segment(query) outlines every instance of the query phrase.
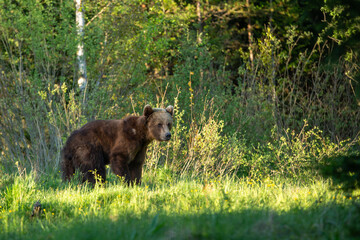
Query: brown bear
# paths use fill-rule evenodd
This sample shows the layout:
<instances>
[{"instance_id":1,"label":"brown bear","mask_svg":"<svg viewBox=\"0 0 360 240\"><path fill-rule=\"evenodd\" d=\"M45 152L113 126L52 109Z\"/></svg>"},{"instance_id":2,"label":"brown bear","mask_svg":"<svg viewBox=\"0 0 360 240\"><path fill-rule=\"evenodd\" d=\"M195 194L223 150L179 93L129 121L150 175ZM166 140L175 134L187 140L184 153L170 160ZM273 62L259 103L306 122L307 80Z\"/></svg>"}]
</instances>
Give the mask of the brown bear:
<instances>
[{"instance_id":1,"label":"brown bear","mask_svg":"<svg viewBox=\"0 0 360 240\"><path fill-rule=\"evenodd\" d=\"M163 141L168 141L171 137L171 133L173 108L170 104L166 109L156 108L153 109L150 105L146 105L142 116L129 116L119 120L98 120L90 122L72 133L68 139L62 151L62 168L64 181L71 179L77 168L81 173L84 181L88 181L93 184L96 182L95 173L100 176L103 183L106 179L106 172L105 165L110 164L112 171L118 176L124 177L125 181L129 184L141 184L142 168L145 158L147 147L152 140Z\"/></svg>"}]
</instances>

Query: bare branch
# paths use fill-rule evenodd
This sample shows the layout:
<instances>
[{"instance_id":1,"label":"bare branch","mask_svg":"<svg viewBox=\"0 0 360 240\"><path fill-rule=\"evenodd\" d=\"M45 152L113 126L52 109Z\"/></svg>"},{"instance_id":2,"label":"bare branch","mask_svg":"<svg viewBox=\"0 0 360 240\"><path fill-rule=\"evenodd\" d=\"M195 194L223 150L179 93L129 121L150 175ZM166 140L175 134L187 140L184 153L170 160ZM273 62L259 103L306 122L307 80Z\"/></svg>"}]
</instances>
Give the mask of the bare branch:
<instances>
[{"instance_id":1,"label":"bare branch","mask_svg":"<svg viewBox=\"0 0 360 240\"><path fill-rule=\"evenodd\" d=\"M91 23L105 11L112 3L112 1L110 1L107 5L100 10L89 22L85 25L86 27Z\"/></svg>"}]
</instances>

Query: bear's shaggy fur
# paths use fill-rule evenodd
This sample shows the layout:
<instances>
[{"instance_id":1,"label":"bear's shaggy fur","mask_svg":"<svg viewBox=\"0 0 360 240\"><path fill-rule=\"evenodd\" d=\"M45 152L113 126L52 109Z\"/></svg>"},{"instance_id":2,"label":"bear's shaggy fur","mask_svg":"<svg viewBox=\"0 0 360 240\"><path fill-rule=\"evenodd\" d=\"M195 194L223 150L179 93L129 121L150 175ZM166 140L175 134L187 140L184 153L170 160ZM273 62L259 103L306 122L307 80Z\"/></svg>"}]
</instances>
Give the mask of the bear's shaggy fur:
<instances>
[{"instance_id":1,"label":"bear's shaggy fur","mask_svg":"<svg viewBox=\"0 0 360 240\"><path fill-rule=\"evenodd\" d=\"M172 123L173 107L169 106L165 109L154 109L150 106L146 105L142 116L129 116L120 120L98 120L87 123L81 128L73 132L68 139L62 151L62 168L64 180L70 180L77 169L81 172L84 181L88 181L91 183L96 183L95 173L100 176L102 181L106 181L106 172L105 165L110 164L112 171L118 176L124 177L128 184L141 184L142 167L144 163L147 147L152 140L165 141L170 140Z\"/></svg>"}]
</instances>

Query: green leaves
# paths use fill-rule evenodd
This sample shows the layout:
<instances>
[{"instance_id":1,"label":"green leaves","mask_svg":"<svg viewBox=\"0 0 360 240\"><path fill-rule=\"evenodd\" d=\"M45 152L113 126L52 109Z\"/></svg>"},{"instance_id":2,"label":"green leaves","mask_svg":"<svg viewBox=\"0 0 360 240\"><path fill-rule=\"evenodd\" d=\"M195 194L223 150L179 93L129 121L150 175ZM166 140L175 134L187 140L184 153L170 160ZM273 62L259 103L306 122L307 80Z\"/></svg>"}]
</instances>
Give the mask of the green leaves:
<instances>
[{"instance_id":1,"label":"green leaves","mask_svg":"<svg viewBox=\"0 0 360 240\"><path fill-rule=\"evenodd\" d=\"M344 45L344 51L343 49L341 54L345 54L343 51L349 52L353 51L359 54L359 44L357 40L360 35L360 18L356 9L360 8L360 3L357 1L348 0L348 1L331 0L329 1L324 1L324 5L320 8L324 15L324 21L328 24L322 31L322 35L324 38L328 38L334 41L339 45Z\"/></svg>"}]
</instances>

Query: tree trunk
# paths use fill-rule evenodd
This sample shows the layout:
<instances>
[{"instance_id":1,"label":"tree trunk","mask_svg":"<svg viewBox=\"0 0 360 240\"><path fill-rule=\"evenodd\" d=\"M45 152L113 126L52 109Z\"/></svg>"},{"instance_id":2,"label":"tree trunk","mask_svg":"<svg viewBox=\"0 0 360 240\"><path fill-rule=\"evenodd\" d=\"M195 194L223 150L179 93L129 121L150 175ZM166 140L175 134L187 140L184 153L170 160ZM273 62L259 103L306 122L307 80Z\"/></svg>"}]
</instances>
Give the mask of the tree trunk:
<instances>
[{"instance_id":1,"label":"tree trunk","mask_svg":"<svg viewBox=\"0 0 360 240\"><path fill-rule=\"evenodd\" d=\"M202 43L203 26L202 20L201 5L201 0L197 0L196 5L197 14L199 27L198 34L198 40L197 38L198 43Z\"/></svg>"},{"instance_id":2,"label":"tree trunk","mask_svg":"<svg viewBox=\"0 0 360 240\"><path fill-rule=\"evenodd\" d=\"M78 81L78 85L79 87L82 91L86 88L87 84L86 60L85 58L83 41L84 35L84 27L85 23L84 18L84 13L83 9L82 2L81 0L75 0L76 8L76 24L78 39L77 53L78 71L78 77L79 75Z\"/></svg>"},{"instance_id":3,"label":"tree trunk","mask_svg":"<svg viewBox=\"0 0 360 240\"><path fill-rule=\"evenodd\" d=\"M249 56L252 69L253 67L253 59L254 59L253 55L253 51L252 36L252 27L251 23L250 8L250 0L246 0L246 5L248 13L248 19L247 30L248 34L249 48Z\"/></svg>"},{"instance_id":4,"label":"tree trunk","mask_svg":"<svg viewBox=\"0 0 360 240\"><path fill-rule=\"evenodd\" d=\"M203 27L202 15L201 8L201 0L197 0L196 5L197 14L199 27L198 33L197 42L200 46L201 42L202 44ZM200 89L202 89L204 74L204 72L202 66L200 66ZM202 54L200 51L200 56L202 56Z\"/></svg>"},{"instance_id":5,"label":"tree trunk","mask_svg":"<svg viewBox=\"0 0 360 240\"><path fill-rule=\"evenodd\" d=\"M280 134L280 130L282 129L282 125L279 112L278 111L278 99L276 91L276 72L275 55L274 44L275 43L271 42L272 47L271 52L272 65L271 82L272 97L273 111L272 115L273 115L276 125L277 134L277 138L279 138ZM273 33L272 23L273 19L273 9L272 0L270 0L270 12L269 25L271 33Z\"/></svg>"}]
</instances>

